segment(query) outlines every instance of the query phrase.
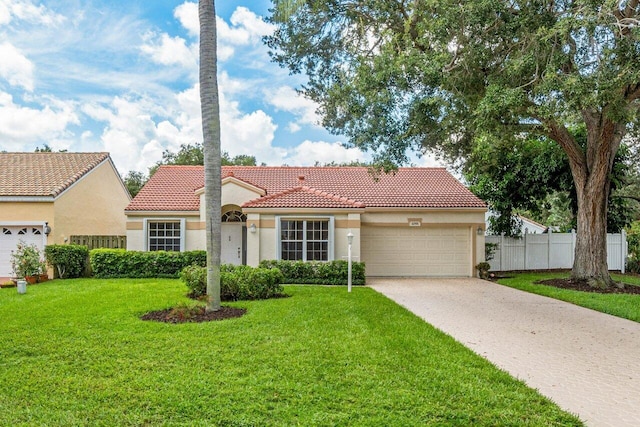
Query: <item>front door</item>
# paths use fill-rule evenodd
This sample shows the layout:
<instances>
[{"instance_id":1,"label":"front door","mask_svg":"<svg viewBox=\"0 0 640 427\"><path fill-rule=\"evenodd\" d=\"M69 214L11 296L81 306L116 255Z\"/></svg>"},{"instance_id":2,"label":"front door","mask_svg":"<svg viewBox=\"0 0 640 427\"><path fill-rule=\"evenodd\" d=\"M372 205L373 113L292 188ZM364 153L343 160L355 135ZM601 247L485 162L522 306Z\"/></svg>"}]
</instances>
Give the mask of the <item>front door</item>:
<instances>
[{"instance_id":1,"label":"front door","mask_svg":"<svg viewBox=\"0 0 640 427\"><path fill-rule=\"evenodd\" d=\"M243 240L243 224L236 222L222 222L221 227L222 232L221 239L221 264L230 264L239 265L243 264L243 253L244 249Z\"/></svg>"}]
</instances>

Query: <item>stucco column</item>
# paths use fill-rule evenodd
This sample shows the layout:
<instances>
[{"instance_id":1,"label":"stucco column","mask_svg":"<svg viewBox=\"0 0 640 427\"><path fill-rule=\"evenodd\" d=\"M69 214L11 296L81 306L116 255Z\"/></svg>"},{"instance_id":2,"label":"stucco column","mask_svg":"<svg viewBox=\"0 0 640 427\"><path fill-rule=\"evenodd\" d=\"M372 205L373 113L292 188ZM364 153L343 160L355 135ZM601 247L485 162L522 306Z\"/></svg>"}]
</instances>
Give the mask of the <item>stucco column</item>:
<instances>
[{"instance_id":1,"label":"stucco column","mask_svg":"<svg viewBox=\"0 0 640 427\"><path fill-rule=\"evenodd\" d=\"M260 214L255 214L249 213L247 217L246 225L247 229L247 242L246 240L247 247L246 249L247 257L246 261L248 266L257 267L260 261L260 236L263 231L260 225ZM253 231L255 226L255 232Z\"/></svg>"}]
</instances>

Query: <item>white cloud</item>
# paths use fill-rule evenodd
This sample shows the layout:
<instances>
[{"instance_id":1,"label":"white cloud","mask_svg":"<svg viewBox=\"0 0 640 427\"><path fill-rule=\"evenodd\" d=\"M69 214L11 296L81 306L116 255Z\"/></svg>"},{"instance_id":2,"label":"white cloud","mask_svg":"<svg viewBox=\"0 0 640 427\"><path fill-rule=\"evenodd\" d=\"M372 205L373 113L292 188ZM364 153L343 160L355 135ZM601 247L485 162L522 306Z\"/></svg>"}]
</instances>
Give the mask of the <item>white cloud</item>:
<instances>
[{"instance_id":1,"label":"white cloud","mask_svg":"<svg viewBox=\"0 0 640 427\"><path fill-rule=\"evenodd\" d=\"M67 127L72 124L80 124L73 103L52 99L45 100L47 105L40 109L22 106L15 103L12 96L7 93L0 92L0 150L17 150L22 151L26 145L46 143L54 139L68 136Z\"/></svg>"},{"instance_id":2,"label":"white cloud","mask_svg":"<svg viewBox=\"0 0 640 427\"><path fill-rule=\"evenodd\" d=\"M319 117L316 112L318 105L314 102L306 98L297 92L293 88L286 86L282 86L274 90L264 89L265 99L272 105L278 109L284 111L289 112L297 116L301 124L309 124L318 126L320 121Z\"/></svg>"},{"instance_id":3,"label":"white cloud","mask_svg":"<svg viewBox=\"0 0 640 427\"><path fill-rule=\"evenodd\" d=\"M141 46L141 50L150 56L153 61L159 64L166 65L179 65L190 70L197 70L198 58L198 49L197 45L188 46L185 40L180 37L171 37L167 34L163 34L159 37L148 36L148 42Z\"/></svg>"},{"instance_id":4,"label":"white cloud","mask_svg":"<svg viewBox=\"0 0 640 427\"><path fill-rule=\"evenodd\" d=\"M184 28L187 30L190 35L194 37L198 37L200 29L199 24L198 7L197 3L190 2L186 2L181 5L175 8L174 13L174 17L176 17Z\"/></svg>"},{"instance_id":5,"label":"white cloud","mask_svg":"<svg viewBox=\"0 0 640 427\"><path fill-rule=\"evenodd\" d=\"M10 11L9 6L5 1L0 1L0 25L4 25L8 24L11 20L11 15Z\"/></svg>"},{"instance_id":6,"label":"white cloud","mask_svg":"<svg viewBox=\"0 0 640 427\"><path fill-rule=\"evenodd\" d=\"M35 6L30 0L0 0L0 25L10 23L13 17L25 21L47 26L59 24L65 21L65 17L54 12L42 5Z\"/></svg>"},{"instance_id":7,"label":"white cloud","mask_svg":"<svg viewBox=\"0 0 640 427\"><path fill-rule=\"evenodd\" d=\"M263 50L262 37L272 33L274 28L271 24L267 23L259 16L245 7L238 7L231 16L230 20L231 26L222 19L218 17L216 22L218 38L218 60L225 61L234 55L237 47L241 46L254 45Z\"/></svg>"},{"instance_id":8,"label":"white cloud","mask_svg":"<svg viewBox=\"0 0 640 427\"><path fill-rule=\"evenodd\" d=\"M317 162L321 164L325 164L333 162L340 163L344 163L354 161L366 161L370 160L370 155L364 153L357 148L346 148L340 142L311 141L307 140L302 143L293 149L286 159L287 164L292 165L313 165Z\"/></svg>"},{"instance_id":9,"label":"white cloud","mask_svg":"<svg viewBox=\"0 0 640 427\"><path fill-rule=\"evenodd\" d=\"M29 91L33 91L33 71L34 67L32 62L23 55L18 49L8 42L0 43L0 58L3 58L0 62L0 77L8 81L13 86L20 86Z\"/></svg>"},{"instance_id":10,"label":"white cloud","mask_svg":"<svg viewBox=\"0 0 640 427\"><path fill-rule=\"evenodd\" d=\"M290 122L287 127L290 133L296 133L300 131L301 130L301 126L298 124L294 122Z\"/></svg>"}]
</instances>

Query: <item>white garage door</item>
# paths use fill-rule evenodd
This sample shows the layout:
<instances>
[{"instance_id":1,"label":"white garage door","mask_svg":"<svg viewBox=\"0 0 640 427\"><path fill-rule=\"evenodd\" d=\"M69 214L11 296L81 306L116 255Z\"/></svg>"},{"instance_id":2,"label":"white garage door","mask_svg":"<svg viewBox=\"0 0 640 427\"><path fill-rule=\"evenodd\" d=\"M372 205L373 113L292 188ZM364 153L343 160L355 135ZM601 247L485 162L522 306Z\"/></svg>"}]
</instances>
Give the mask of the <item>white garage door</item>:
<instances>
[{"instance_id":1,"label":"white garage door","mask_svg":"<svg viewBox=\"0 0 640 427\"><path fill-rule=\"evenodd\" d=\"M19 242L22 241L29 245L34 243L41 252L44 247L44 243L42 226L29 226L0 226L0 277L10 277L13 275L11 266L10 253L15 250Z\"/></svg>"},{"instance_id":2,"label":"white garage door","mask_svg":"<svg viewBox=\"0 0 640 427\"><path fill-rule=\"evenodd\" d=\"M418 227L365 227L361 228L361 258L366 264L366 275L371 276L399 276L438 277L456 276L469 277L472 273L471 248L471 234L469 228L465 227L436 228Z\"/></svg>"}]
</instances>

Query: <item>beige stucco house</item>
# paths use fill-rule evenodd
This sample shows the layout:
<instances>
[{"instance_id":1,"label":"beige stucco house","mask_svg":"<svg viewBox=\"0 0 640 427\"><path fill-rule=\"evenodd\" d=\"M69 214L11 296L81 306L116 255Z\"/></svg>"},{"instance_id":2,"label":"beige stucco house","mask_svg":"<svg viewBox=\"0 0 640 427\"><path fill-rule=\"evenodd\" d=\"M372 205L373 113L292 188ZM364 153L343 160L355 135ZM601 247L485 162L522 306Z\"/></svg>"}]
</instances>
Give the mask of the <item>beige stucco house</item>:
<instances>
[{"instance_id":1,"label":"beige stucco house","mask_svg":"<svg viewBox=\"0 0 640 427\"><path fill-rule=\"evenodd\" d=\"M122 212L131 199L108 153L39 153L0 153L0 278L11 277L10 254L20 240L37 245L42 250L46 244L65 244L73 235L126 235L126 218Z\"/></svg>"},{"instance_id":2,"label":"beige stucco house","mask_svg":"<svg viewBox=\"0 0 640 427\"><path fill-rule=\"evenodd\" d=\"M348 233L353 235L352 254L356 259L366 262L367 276L475 276L475 264L484 260L484 217L487 206L443 168L401 168L394 174L372 175L366 167L268 167L224 166L222 170L222 263L256 265L264 259L321 260L345 259L348 251ZM205 248L204 169L200 166L162 166L124 211L127 217L127 247L131 250L192 250Z\"/></svg>"}]
</instances>

